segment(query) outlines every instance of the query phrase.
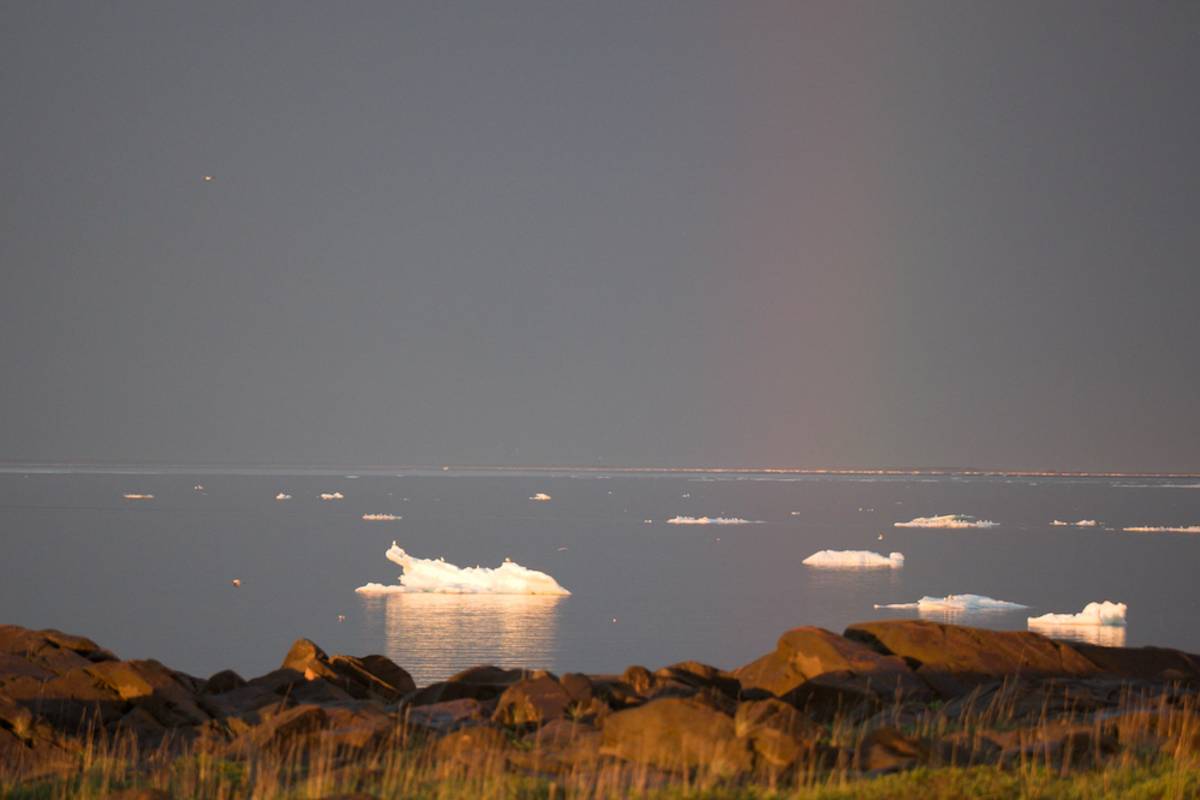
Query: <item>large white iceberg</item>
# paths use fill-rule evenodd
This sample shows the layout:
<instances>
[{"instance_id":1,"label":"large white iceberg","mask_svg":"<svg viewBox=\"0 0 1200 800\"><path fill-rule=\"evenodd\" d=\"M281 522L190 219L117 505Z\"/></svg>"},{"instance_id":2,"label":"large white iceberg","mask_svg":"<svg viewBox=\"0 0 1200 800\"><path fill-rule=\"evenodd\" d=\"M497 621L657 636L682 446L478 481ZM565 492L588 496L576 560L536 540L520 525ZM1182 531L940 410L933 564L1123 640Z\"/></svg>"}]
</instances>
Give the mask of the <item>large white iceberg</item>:
<instances>
[{"instance_id":1,"label":"large white iceberg","mask_svg":"<svg viewBox=\"0 0 1200 800\"><path fill-rule=\"evenodd\" d=\"M1122 528L1127 532L1150 533L1200 533L1200 525L1192 525L1190 526L1134 526Z\"/></svg>"},{"instance_id":2,"label":"large white iceberg","mask_svg":"<svg viewBox=\"0 0 1200 800\"><path fill-rule=\"evenodd\" d=\"M803 560L802 564L813 567L837 569L894 568L902 568L905 560L904 554L895 551L886 556L875 552L862 550L823 550L815 553Z\"/></svg>"},{"instance_id":3,"label":"large white iceberg","mask_svg":"<svg viewBox=\"0 0 1200 800\"><path fill-rule=\"evenodd\" d=\"M1079 614L1060 614L1050 613L1035 617L1027 618L1029 628L1069 626L1126 626L1127 604L1107 601L1088 603Z\"/></svg>"},{"instance_id":4,"label":"large white iceberg","mask_svg":"<svg viewBox=\"0 0 1200 800\"><path fill-rule=\"evenodd\" d=\"M893 527L904 528L942 528L951 529L974 528L989 528L996 527L998 523L988 520L977 519L969 515L955 514L949 514L929 517L918 517L906 522L895 522Z\"/></svg>"},{"instance_id":5,"label":"large white iceberg","mask_svg":"<svg viewBox=\"0 0 1200 800\"><path fill-rule=\"evenodd\" d=\"M748 520L740 518L716 517L707 517L677 516L666 520L667 524L682 525L733 525L758 524L757 521Z\"/></svg>"},{"instance_id":6,"label":"large white iceberg","mask_svg":"<svg viewBox=\"0 0 1200 800\"><path fill-rule=\"evenodd\" d=\"M873 605L878 609L913 609L923 612L936 612L940 611L955 612L1000 611L1028 609L1028 606L1014 602L999 600L986 596L974 594L952 594L944 597L925 596L913 603L881 604Z\"/></svg>"},{"instance_id":7,"label":"large white iceberg","mask_svg":"<svg viewBox=\"0 0 1200 800\"><path fill-rule=\"evenodd\" d=\"M394 541L386 553L386 558L404 568L398 584L388 585L371 582L355 590L363 594L425 593L458 594L564 595L571 594L548 574L527 568L507 559L497 568L474 567L463 568L440 559L422 559L411 556Z\"/></svg>"}]
</instances>

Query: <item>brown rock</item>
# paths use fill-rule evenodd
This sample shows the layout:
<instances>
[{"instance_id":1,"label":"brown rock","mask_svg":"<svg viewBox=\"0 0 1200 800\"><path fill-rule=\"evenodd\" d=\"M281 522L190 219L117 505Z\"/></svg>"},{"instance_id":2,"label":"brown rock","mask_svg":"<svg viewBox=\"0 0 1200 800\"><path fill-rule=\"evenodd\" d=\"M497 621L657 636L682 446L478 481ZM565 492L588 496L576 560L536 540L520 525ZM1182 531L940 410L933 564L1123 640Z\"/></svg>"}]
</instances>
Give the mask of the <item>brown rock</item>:
<instances>
[{"instance_id":1,"label":"brown rock","mask_svg":"<svg viewBox=\"0 0 1200 800\"><path fill-rule=\"evenodd\" d=\"M498 730L487 727L470 727L451 732L439 739L434 747L434 755L441 760L451 761L470 766L490 766L503 767L507 762L510 746L506 737Z\"/></svg>"},{"instance_id":2,"label":"brown rock","mask_svg":"<svg viewBox=\"0 0 1200 800\"><path fill-rule=\"evenodd\" d=\"M851 696L889 700L898 693L907 697L919 697L927 693L927 689L900 658L881 654L866 646L817 627L803 627L786 632L779 640L775 651L734 671L733 675L740 683L743 695L750 698L772 695L812 706L824 706L831 696L835 703L845 701ZM794 694L802 685L826 675L824 687L819 681L798 696Z\"/></svg>"},{"instance_id":3,"label":"brown rock","mask_svg":"<svg viewBox=\"0 0 1200 800\"><path fill-rule=\"evenodd\" d=\"M1108 647L1072 642L1062 643L1078 652L1105 674L1123 678L1151 681L1178 681L1192 683L1200 681L1200 656L1172 649L1153 647L1130 648Z\"/></svg>"},{"instance_id":4,"label":"brown rock","mask_svg":"<svg viewBox=\"0 0 1200 800\"><path fill-rule=\"evenodd\" d=\"M481 724L490 717L490 708L474 698L462 698L452 701L406 707L404 712L406 721L414 727L440 733L445 733L465 726Z\"/></svg>"},{"instance_id":5,"label":"brown rock","mask_svg":"<svg viewBox=\"0 0 1200 800\"><path fill-rule=\"evenodd\" d=\"M78 667L67 671L48 681L27 677L12 678L5 683L3 691L11 700L32 712L36 716L42 716L58 730L73 734L94 723L105 725L114 721L124 714L128 706L118 692L90 673L88 667ZM90 668L93 662L86 662Z\"/></svg>"},{"instance_id":6,"label":"brown rock","mask_svg":"<svg viewBox=\"0 0 1200 800\"><path fill-rule=\"evenodd\" d=\"M536 773L562 772L593 765L599 760L602 738L600 731L589 725L565 719L554 719L527 736L528 749L514 749L509 754L509 759L513 765Z\"/></svg>"},{"instance_id":7,"label":"brown rock","mask_svg":"<svg viewBox=\"0 0 1200 800\"><path fill-rule=\"evenodd\" d=\"M894 620L851 625L846 631L846 636L879 652L902 657L919 675L945 695L958 694L979 683L1012 676L1050 676L1075 677L1096 674L1097 666L1069 646L1034 633L1023 631L998 631L965 627L920 620Z\"/></svg>"},{"instance_id":8,"label":"brown rock","mask_svg":"<svg viewBox=\"0 0 1200 800\"><path fill-rule=\"evenodd\" d=\"M749 740L760 762L780 769L789 767L801 760L811 752L819 737L821 729L814 721L799 712L794 706L774 698L743 702L738 707L734 718L735 734L740 738Z\"/></svg>"},{"instance_id":9,"label":"brown rock","mask_svg":"<svg viewBox=\"0 0 1200 800\"><path fill-rule=\"evenodd\" d=\"M205 682L204 691L209 694L219 694L227 692L247 686L247 682L233 670L223 670L214 674Z\"/></svg>"},{"instance_id":10,"label":"brown rock","mask_svg":"<svg viewBox=\"0 0 1200 800\"><path fill-rule=\"evenodd\" d=\"M170 727L199 724L207 720L208 716L198 704L189 686L182 682L176 673L155 660L138 660L134 661L107 661L89 666L86 671L117 692L121 700L131 702L145 709L161 724Z\"/></svg>"},{"instance_id":11,"label":"brown rock","mask_svg":"<svg viewBox=\"0 0 1200 800\"><path fill-rule=\"evenodd\" d=\"M505 669L489 665L472 668L459 673L444 681L429 685L410 694L404 698L405 705L424 705L468 698L484 701L494 700L509 686L518 681L536 674L530 671L519 669Z\"/></svg>"},{"instance_id":12,"label":"brown rock","mask_svg":"<svg viewBox=\"0 0 1200 800\"><path fill-rule=\"evenodd\" d=\"M654 685L654 677L647 668L639 665L633 665L626 668L620 679L638 694L644 696L649 692Z\"/></svg>"},{"instance_id":13,"label":"brown rock","mask_svg":"<svg viewBox=\"0 0 1200 800\"><path fill-rule=\"evenodd\" d=\"M329 718L325 709L314 705L299 705L291 708L279 710L264 710L261 723L251 728L234 742L234 748L247 752L265 749L281 750L311 741L327 725Z\"/></svg>"},{"instance_id":14,"label":"brown rock","mask_svg":"<svg viewBox=\"0 0 1200 800\"><path fill-rule=\"evenodd\" d=\"M750 769L753 763L747 741L736 737L733 718L693 699L665 698L612 714L604 722L602 753L668 771L678 771L704 767L721 776L732 776Z\"/></svg>"},{"instance_id":15,"label":"brown rock","mask_svg":"<svg viewBox=\"0 0 1200 800\"><path fill-rule=\"evenodd\" d=\"M52 629L42 630L32 630L12 625L0 625L0 654L15 656L55 674L61 674L71 669L102 661L115 660L115 656L91 640Z\"/></svg>"},{"instance_id":16,"label":"brown rock","mask_svg":"<svg viewBox=\"0 0 1200 800\"><path fill-rule=\"evenodd\" d=\"M663 667L654 673L655 680L669 680L699 689L711 689L732 698L737 698L741 690L740 682L731 674L718 668L695 661L686 661Z\"/></svg>"},{"instance_id":17,"label":"brown rock","mask_svg":"<svg viewBox=\"0 0 1200 800\"><path fill-rule=\"evenodd\" d=\"M868 732L857 749L855 756L855 765L861 770L878 774L910 769L928 760L929 751L926 746L914 739L908 738L894 728L884 727Z\"/></svg>"},{"instance_id":18,"label":"brown rock","mask_svg":"<svg viewBox=\"0 0 1200 800\"><path fill-rule=\"evenodd\" d=\"M501 695L493 717L494 721L504 725L515 726L530 724L539 725L550 720L563 717L572 701L571 697L556 679L548 675L540 677L521 680L508 687Z\"/></svg>"}]
</instances>

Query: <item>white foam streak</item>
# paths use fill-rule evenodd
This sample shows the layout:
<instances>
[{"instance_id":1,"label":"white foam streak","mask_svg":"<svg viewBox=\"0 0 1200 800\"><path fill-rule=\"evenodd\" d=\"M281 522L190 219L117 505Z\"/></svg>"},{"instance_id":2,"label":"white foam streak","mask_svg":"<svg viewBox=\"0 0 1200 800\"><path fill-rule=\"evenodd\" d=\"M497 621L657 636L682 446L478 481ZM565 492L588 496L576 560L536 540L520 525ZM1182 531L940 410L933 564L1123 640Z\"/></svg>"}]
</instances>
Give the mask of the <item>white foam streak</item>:
<instances>
[{"instance_id":1,"label":"white foam streak","mask_svg":"<svg viewBox=\"0 0 1200 800\"><path fill-rule=\"evenodd\" d=\"M1087 603L1082 611L1076 614L1062 614L1050 613L1026 619L1029 626L1032 630L1040 626L1049 627L1072 626L1126 626L1127 604L1107 601Z\"/></svg>"},{"instance_id":2,"label":"white foam streak","mask_svg":"<svg viewBox=\"0 0 1200 800\"><path fill-rule=\"evenodd\" d=\"M680 525L733 525L760 524L760 521L755 521L738 518L716 517L706 517L677 516L666 520L667 524Z\"/></svg>"},{"instance_id":3,"label":"white foam streak","mask_svg":"<svg viewBox=\"0 0 1200 800\"><path fill-rule=\"evenodd\" d=\"M930 528L953 529L978 528L990 528L998 526L998 523L988 520L982 520L968 515L956 514L949 514L929 517L918 517L906 522L895 522L893 527L904 528Z\"/></svg>"},{"instance_id":4,"label":"white foam streak","mask_svg":"<svg viewBox=\"0 0 1200 800\"><path fill-rule=\"evenodd\" d=\"M875 552L862 550L823 550L815 553L803 560L803 564L812 567L831 569L846 569L899 568L903 567L905 559L904 554L895 551L886 556Z\"/></svg>"},{"instance_id":5,"label":"white foam streak","mask_svg":"<svg viewBox=\"0 0 1200 800\"><path fill-rule=\"evenodd\" d=\"M926 596L913 603L877 604L873 606L878 609L913 609L923 612L965 612L1021 610L1029 607L1025 605L975 594L953 594L943 597Z\"/></svg>"},{"instance_id":6,"label":"white foam streak","mask_svg":"<svg viewBox=\"0 0 1200 800\"><path fill-rule=\"evenodd\" d=\"M463 568L440 559L424 559L412 557L394 541L386 554L387 558L404 569L397 585L369 583L356 589L361 594L423 593L462 594L554 595L564 596L571 594L548 574L527 568L507 559L497 568L474 567Z\"/></svg>"}]
</instances>

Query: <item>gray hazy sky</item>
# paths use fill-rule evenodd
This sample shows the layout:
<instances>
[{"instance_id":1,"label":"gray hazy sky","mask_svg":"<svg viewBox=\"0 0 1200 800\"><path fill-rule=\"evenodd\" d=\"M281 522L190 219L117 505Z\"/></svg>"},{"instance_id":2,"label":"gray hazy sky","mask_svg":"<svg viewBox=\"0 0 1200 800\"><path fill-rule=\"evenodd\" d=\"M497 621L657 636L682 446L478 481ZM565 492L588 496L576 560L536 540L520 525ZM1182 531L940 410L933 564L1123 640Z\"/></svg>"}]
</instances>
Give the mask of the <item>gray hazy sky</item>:
<instances>
[{"instance_id":1,"label":"gray hazy sky","mask_svg":"<svg viewBox=\"0 0 1200 800\"><path fill-rule=\"evenodd\" d=\"M391 464L918 465L1155 470L1200 470L1200 3L860 3L494 3L8 2L0 4L0 265L0 459Z\"/></svg>"}]
</instances>

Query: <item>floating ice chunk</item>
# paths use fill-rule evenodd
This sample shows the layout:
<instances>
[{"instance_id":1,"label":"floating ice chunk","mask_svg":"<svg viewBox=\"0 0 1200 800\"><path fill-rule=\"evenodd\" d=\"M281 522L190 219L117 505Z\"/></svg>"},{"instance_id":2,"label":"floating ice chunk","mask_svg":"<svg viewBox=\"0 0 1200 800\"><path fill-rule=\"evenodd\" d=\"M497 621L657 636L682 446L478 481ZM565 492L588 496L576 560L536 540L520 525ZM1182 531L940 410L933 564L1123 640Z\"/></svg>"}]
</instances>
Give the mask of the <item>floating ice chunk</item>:
<instances>
[{"instance_id":1,"label":"floating ice chunk","mask_svg":"<svg viewBox=\"0 0 1200 800\"><path fill-rule=\"evenodd\" d=\"M292 499L292 495L283 492L279 492L275 497L275 500L279 501L283 501Z\"/></svg>"},{"instance_id":2,"label":"floating ice chunk","mask_svg":"<svg viewBox=\"0 0 1200 800\"><path fill-rule=\"evenodd\" d=\"M1098 520L1088 519L1083 519L1073 522L1064 521L1056 519L1052 521L1051 525L1057 527L1071 526L1078 527L1096 527L1100 524Z\"/></svg>"},{"instance_id":3,"label":"floating ice chunk","mask_svg":"<svg viewBox=\"0 0 1200 800\"><path fill-rule=\"evenodd\" d=\"M761 521L748 520L741 518L717 517L706 517L676 516L665 521L669 524L680 525L732 525L761 524Z\"/></svg>"},{"instance_id":4,"label":"floating ice chunk","mask_svg":"<svg viewBox=\"0 0 1200 800\"><path fill-rule=\"evenodd\" d=\"M886 556L875 552L862 550L823 550L815 553L803 560L802 564L813 567L839 569L896 568L903 567L905 559L904 554L895 551Z\"/></svg>"},{"instance_id":5,"label":"floating ice chunk","mask_svg":"<svg viewBox=\"0 0 1200 800\"><path fill-rule=\"evenodd\" d=\"M1126 532L1149 533L1200 533L1200 525L1192 525L1190 526L1135 526L1122 528Z\"/></svg>"},{"instance_id":6,"label":"floating ice chunk","mask_svg":"<svg viewBox=\"0 0 1200 800\"><path fill-rule=\"evenodd\" d=\"M943 597L926 596L913 603L883 604L874 604L875 609L915 609L922 612L935 612L939 611L956 612L994 611L1019 610L1029 608L1025 605L975 594L953 594Z\"/></svg>"},{"instance_id":7,"label":"floating ice chunk","mask_svg":"<svg viewBox=\"0 0 1200 800\"><path fill-rule=\"evenodd\" d=\"M400 516L388 513L364 513L361 518L366 521L396 521L403 518Z\"/></svg>"},{"instance_id":8,"label":"floating ice chunk","mask_svg":"<svg viewBox=\"0 0 1200 800\"><path fill-rule=\"evenodd\" d=\"M440 559L422 559L413 557L393 542L386 555L389 560L401 566L404 571L396 585L369 583L356 589L361 594L423 593L460 594L504 594L569 595L570 593L548 574L527 568L507 559L497 568L474 567L463 568Z\"/></svg>"},{"instance_id":9,"label":"floating ice chunk","mask_svg":"<svg viewBox=\"0 0 1200 800\"><path fill-rule=\"evenodd\" d=\"M338 492L328 493L320 493L320 499L324 501L339 500L344 499L344 495L339 491Z\"/></svg>"},{"instance_id":10,"label":"floating ice chunk","mask_svg":"<svg viewBox=\"0 0 1200 800\"><path fill-rule=\"evenodd\" d=\"M155 496L153 494L133 493L125 493L122 498L129 500L153 500Z\"/></svg>"},{"instance_id":11,"label":"floating ice chunk","mask_svg":"<svg viewBox=\"0 0 1200 800\"><path fill-rule=\"evenodd\" d=\"M205 491L205 487L201 484L197 484L193 487L194 491L202 492Z\"/></svg>"},{"instance_id":12,"label":"floating ice chunk","mask_svg":"<svg viewBox=\"0 0 1200 800\"><path fill-rule=\"evenodd\" d=\"M544 502L550 501L552 498L552 496L543 492L539 492L528 498L533 501Z\"/></svg>"},{"instance_id":13,"label":"floating ice chunk","mask_svg":"<svg viewBox=\"0 0 1200 800\"><path fill-rule=\"evenodd\" d=\"M1060 614L1050 613L1027 619L1028 626L1032 629L1042 626L1050 627L1065 626L1126 626L1127 604L1107 601L1088 603L1079 614Z\"/></svg>"},{"instance_id":14,"label":"floating ice chunk","mask_svg":"<svg viewBox=\"0 0 1200 800\"><path fill-rule=\"evenodd\" d=\"M893 527L908 528L937 528L952 529L975 528L990 528L998 526L998 523L988 520L982 520L968 515L956 514L949 514L929 517L918 517L906 522L895 522Z\"/></svg>"}]
</instances>

